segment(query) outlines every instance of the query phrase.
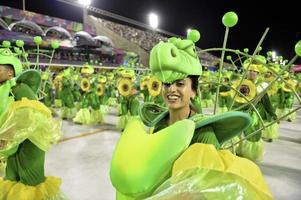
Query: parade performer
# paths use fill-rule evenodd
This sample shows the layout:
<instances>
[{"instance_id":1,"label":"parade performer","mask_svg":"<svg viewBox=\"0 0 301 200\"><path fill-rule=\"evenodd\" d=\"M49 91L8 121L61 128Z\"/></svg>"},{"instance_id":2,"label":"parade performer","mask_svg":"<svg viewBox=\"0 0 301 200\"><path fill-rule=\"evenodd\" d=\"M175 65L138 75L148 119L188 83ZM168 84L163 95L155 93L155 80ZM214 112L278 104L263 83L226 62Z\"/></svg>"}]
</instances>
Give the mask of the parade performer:
<instances>
[{"instance_id":1,"label":"parade performer","mask_svg":"<svg viewBox=\"0 0 301 200\"><path fill-rule=\"evenodd\" d=\"M135 81L135 74L133 69L125 69L120 72L120 76L117 81L117 87L119 94L118 101L120 106L120 110L119 117L117 124L117 130L122 131L126 125L130 116L137 116L138 114L139 101L138 98L139 94L134 83Z\"/></svg>"},{"instance_id":2,"label":"parade performer","mask_svg":"<svg viewBox=\"0 0 301 200\"><path fill-rule=\"evenodd\" d=\"M262 130L251 136L253 132L261 128L264 125L261 123L267 123L277 119L274 108L273 108L267 93L268 92L262 93L268 85L267 83L258 81L258 76L263 68L262 65L266 63L265 57L260 55L256 55L252 63L250 63L250 59L247 59L244 63L244 68L249 71L247 73L247 78L243 80L240 90L249 101L256 99L254 97L258 98L258 102L255 106L258 112L257 114L250 104L242 108L241 111L247 112L251 115L253 119L253 123L248 129L244 131L244 136L248 138L241 142L237 152L239 156L245 157L254 161L258 160L259 161L263 159L264 151L264 143L262 139ZM239 107L247 103L247 100L240 95L236 95L234 99L236 103L235 107ZM278 127L276 123L265 130L266 131L278 131ZM240 80L233 83L234 88L238 87ZM262 120L261 122L260 117Z\"/></svg>"},{"instance_id":3,"label":"parade performer","mask_svg":"<svg viewBox=\"0 0 301 200\"><path fill-rule=\"evenodd\" d=\"M195 97L198 84L198 78L201 74L201 66L193 44L199 39L199 33L195 30L189 32L188 39L173 38L166 42L161 42L153 47L150 56L150 65L152 72L164 84L162 94L167 108L152 104L145 104L139 109L142 121L149 127L153 127L153 132L147 134L141 121L137 119L130 120L117 145L112 159L110 173L111 181L117 192L117 199L237 199L273 199L259 169L255 164L247 159L238 157L227 150L220 150L221 145L228 140L239 134L250 125L251 119L248 114L240 112L230 112L209 116L198 114L191 106L191 99Z\"/></svg>"},{"instance_id":4,"label":"parade performer","mask_svg":"<svg viewBox=\"0 0 301 200\"><path fill-rule=\"evenodd\" d=\"M84 93L82 98L81 107L81 108L77 113L73 120L76 123L87 125L92 125L99 124L103 123L103 115L100 104L101 105L99 97L97 93L97 86L98 82L97 78L93 76L94 71L93 67L89 65L85 65L81 70L82 75L81 82L81 88Z\"/></svg>"},{"instance_id":5,"label":"parade performer","mask_svg":"<svg viewBox=\"0 0 301 200\"><path fill-rule=\"evenodd\" d=\"M19 199L26 200L65 199L60 190L61 179L53 177L45 177L44 172L44 168L45 154L50 147L57 142L61 135L61 121L54 120L51 115L51 111L43 104L37 101L37 93L39 89L41 81L41 77L39 71L31 70L22 71L22 66L20 61L12 53L9 48L2 48L0 51L0 111L0 157L3 156L7 158L7 163L4 178L0 178L0 200L15 200Z\"/></svg>"},{"instance_id":6,"label":"parade performer","mask_svg":"<svg viewBox=\"0 0 301 200\"><path fill-rule=\"evenodd\" d=\"M293 90L296 88L297 84L295 81L290 78L289 72L285 71L283 75L282 76L286 82L283 82L279 90L280 96L280 101L278 105L277 111L277 116L279 117L283 116L287 114L292 110L294 102L294 94ZM295 112L284 118L289 122L291 122L296 118L296 114Z\"/></svg>"}]
</instances>

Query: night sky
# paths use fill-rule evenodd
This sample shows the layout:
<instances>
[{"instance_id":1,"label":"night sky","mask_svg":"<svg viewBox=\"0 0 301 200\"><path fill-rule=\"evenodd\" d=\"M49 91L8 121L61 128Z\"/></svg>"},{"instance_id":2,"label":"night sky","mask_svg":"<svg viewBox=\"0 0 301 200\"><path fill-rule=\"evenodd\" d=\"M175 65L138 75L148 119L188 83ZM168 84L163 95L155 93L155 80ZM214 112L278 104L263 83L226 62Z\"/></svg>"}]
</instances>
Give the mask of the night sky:
<instances>
[{"instance_id":1,"label":"night sky","mask_svg":"<svg viewBox=\"0 0 301 200\"><path fill-rule=\"evenodd\" d=\"M237 25L230 29L227 47L234 49L239 49L248 48L253 52L266 28L269 27L270 29L262 46L263 47L262 54L270 50L274 50L286 59L291 59L294 55L294 47L297 41L301 40L301 27L300 8L298 11L297 1L289 0L283 1L286 3L274 3L277 1L267 1L263 0L259 1L233 0L191 0L187 1L145 0L94 0L92 5L111 12L146 23L148 23L148 13L153 12L159 15L160 20L159 24L159 28L179 35L185 35L188 28L195 28L199 30L201 34L201 39L196 45L203 49L214 47L222 47L222 45L225 29L221 21L224 13L231 11L236 12L239 18ZM27 10L41 13L76 21L82 21L82 10L53 0L26 0L26 6ZM1 0L0 5L22 8L22 0Z\"/></svg>"}]
</instances>

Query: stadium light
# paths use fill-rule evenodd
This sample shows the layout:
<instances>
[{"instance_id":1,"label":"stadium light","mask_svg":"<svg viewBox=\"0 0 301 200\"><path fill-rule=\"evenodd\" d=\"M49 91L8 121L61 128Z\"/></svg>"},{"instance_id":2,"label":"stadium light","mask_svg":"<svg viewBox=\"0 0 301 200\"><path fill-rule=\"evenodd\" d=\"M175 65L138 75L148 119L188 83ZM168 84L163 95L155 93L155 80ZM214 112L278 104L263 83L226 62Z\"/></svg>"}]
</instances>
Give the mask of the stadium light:
<instances>
[{"instance_id":1,"label":"stadium light","mask_svg":"<svg viewBox=\"0 0 301 200\"><path fill-rule=\"evenodd\" d=\"M272 51L272 60L275 61L276 57L276 52L274 51Z\"/></svg>"},{"instance_id":2,"label":"stadium light","mask_svg":"<svg viewBox=\"0 0 301 200\"><path fill-rule=\"evenodd\" d=\"M82 5L83 7L83 24L86 24L87 8L91 3L91 0L78 0L78 3Z\"/></svg>"},{"instance_id":3,"label":"stadium light","mask_svg":"<svg viewBox=\"0 0 301 200\"><path fill-rule=\"evenodd\" d=\"M78 0L78 3L84 6L89 6L91 4L91 0Z\"/></svg>"},{"instance_id":4,"label":"stadium light","mask_svg":"<svg viewBox=\"0 0 301 200\"><path fill-rule=\"evenodd\" d=\"M149 16L149 23L152 28L155 29L158 27L158 16L156 14L152 13L150 13Z\"/></svg>"}]
</instances>

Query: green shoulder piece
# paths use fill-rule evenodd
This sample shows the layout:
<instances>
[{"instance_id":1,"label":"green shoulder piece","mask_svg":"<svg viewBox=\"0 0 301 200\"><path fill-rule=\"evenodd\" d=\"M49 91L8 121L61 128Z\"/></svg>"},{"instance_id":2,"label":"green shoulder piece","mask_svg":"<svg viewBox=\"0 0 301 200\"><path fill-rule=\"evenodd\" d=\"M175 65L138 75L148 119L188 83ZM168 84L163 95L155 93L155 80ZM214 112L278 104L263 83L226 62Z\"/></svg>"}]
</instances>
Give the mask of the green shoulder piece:
<instances>
[{"instance_id":1,"label":"green shoulder piece","mask_svg":"<svg viewBox=\"0 0 301 200\"><path fill-rule=\"evenodd\" d=\"M25 97L31 100L36 100L37 98L36 93L33 92L32 88L27 85L28 84L21 83L19 84L18 84L14 87L12 88L12 92L14 96L14 97L16 100L20 100L24 97Z\"/></svg>"},{"instance_id":2,"label":"green shoulder piece","mask_svg":"<svg viewBox=\"0 0 301 200\"><path fill-rule=\"evenodd\" d=\"M139 115L142 121L145 125L149 127L153 127L164 117L165 117L168 112L168 109L159 105L152 103L143 103L139 108Z\"/></svg>"},{"instance_id":3,"label":"green shoulder piece","mask_svg":"<svg viewBox=\"0 0 301 200\"><path fill-rule=\"evenodd\" d=\"M252 123L252 119L249 114L243 112L233 111L229 111L229 112L208 116L202 114L198 114L191 117L192 118L189 118L195 122L195 128L197 129L206 126L211 126L213 129L216 136L216 137L221 145L226 141L238 135L247 128L248 128L251 123Z\"/></svg>"},{"instance_id":4,"label":"green shoulder piece","mask_svg":"<svg viewBox=\"0 0 301 200\"><path fill-rule=\"evenodd\" d=\"M27 71L23 71L20 75L16 77L16 81L18 85L19 84L22 83L27 85L32 89L33 93L37 93L40 87L41 81L41 74L36 70L25 70Z\"/></svg>"}]
</instances>

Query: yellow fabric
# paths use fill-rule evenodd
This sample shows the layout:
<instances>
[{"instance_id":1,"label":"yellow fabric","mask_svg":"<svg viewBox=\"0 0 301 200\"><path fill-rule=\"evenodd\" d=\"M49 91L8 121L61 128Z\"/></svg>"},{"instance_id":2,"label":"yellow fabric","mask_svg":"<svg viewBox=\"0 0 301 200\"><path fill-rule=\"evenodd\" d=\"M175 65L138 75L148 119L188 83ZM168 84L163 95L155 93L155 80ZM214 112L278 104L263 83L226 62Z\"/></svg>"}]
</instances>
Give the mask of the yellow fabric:
<instances>
[{"instance_id":1,"label":"yellow fabric","mask_svg":"<svg viewBox=\"0 0 301 200\"><path fill-rule=\"evenodd\" d=\"M172 176L175 176L186 170L195 168L199 168L213 170L222 172L226 174L231 174L238 177L243 179L249 183L252 187L256 189L258 195L263 199L272 199L272 195L269 190L267 186L260 170L258 166L250 160L233 155L230 151L226 150L216 150L214 146L209 144L196 143L191 146L178 158L174 164L172 172Z\"/></svg>"},{"instance_id":2,"label":"yellow fabric","mask_svg":"<svg viewBox=\"0 0 301 200\"><path fill-rule=\"evenodd\" d=\"M48 117L50 118L52 116L51 114L51 110L42 103L38 101L34 100L28 100L27 98L23 98L19 101L15 101L12 105L11 109L15 110L21 108L27 107L32 108L38 110L44 114Z\"/></svg>"},{"instance_id":3,"label":"yellow fabric","mask_svg":"<svg viewBox=\"0 0 301 200\"><path fill-rule=\"evenodd\" d=\"M51 111L43 104L39 102L34 100L29 100L24 98L20 101L13 102L7 112L0 119L0 140L5 141L5 145L0 146L0 154L6 156L4 157L11 155L17 148L17 146L27 138L44 151L46 151L60 139L62 135L61 127L62 123L61 120L57 120L53 119L51 115Z\"/></svg>"},{"instance_id":4,"label":"yellow fabric","mask_svg":"<svg viewBox=\"0 0 301 200\"><path fill-rule=\"evenodd\" d=\"M0 178L0 200L43 200L52 198L57 196L60 192L61 179L53 177L46 177L46 181L36 186L33 186L25 185L20 182L16 182L8 180L4 180L3 178Z\"/></svg>"}]
</instances>

